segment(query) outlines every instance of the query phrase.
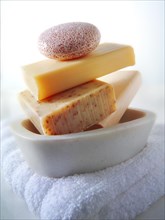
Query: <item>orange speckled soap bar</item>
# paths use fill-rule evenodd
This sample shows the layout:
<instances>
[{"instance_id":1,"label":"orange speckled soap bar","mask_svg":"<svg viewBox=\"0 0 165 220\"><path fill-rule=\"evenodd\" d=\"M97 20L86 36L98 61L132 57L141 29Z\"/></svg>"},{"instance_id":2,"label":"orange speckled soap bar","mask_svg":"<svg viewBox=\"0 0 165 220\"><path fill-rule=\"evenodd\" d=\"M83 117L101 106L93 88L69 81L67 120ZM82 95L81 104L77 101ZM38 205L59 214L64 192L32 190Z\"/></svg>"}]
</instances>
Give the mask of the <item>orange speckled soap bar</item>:
<instances>
[{"instance_id":1,"label":"orange speckled soap bar","mask_svg":"<svg viewBox=\"0 0 165 220\"><path fill-rule=\"evenodd\" d=\"M53 96L41 102L37 101L27 90L20 93L19 98L21 104L24 110L27 114L29 118L39 131L42 134L49 135L64 134L71 133L80 132L85 130L91 126L99 122L116 110L115 99L114 91L111 85L98 80L94 80Z\"/></svg>"}]
</instances>

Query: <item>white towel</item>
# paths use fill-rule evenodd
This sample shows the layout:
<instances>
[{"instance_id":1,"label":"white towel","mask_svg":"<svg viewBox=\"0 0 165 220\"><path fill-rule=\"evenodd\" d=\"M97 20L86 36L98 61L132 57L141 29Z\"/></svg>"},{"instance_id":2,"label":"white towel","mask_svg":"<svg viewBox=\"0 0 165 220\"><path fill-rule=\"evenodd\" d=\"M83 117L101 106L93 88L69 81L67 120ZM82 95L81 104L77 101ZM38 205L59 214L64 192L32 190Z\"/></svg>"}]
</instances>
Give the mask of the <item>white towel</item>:
<instances>
[{"instance_id":1,"label":"white towel","mask_svg":"<svg viewBox=\"0 0 165 220\"><path fill-rule=\"evenodd\" d=\"M10 130L5 122L2 129L2 166L6 181L10 184L14 192L23 198L27 204L29 210L41 219L45 220L74 219L105 219L126 220L133 219L148 208L153 203L165 194L164 189L164 168L163 125L159 125L155 126L144 150L131 159L116 166L107 168L103 170L92 173L71 176L60 178L49 178L40 176L32 171L24 160L23 156L18 148L14 138L10 133Z\"/></svg>"}]
</instances>

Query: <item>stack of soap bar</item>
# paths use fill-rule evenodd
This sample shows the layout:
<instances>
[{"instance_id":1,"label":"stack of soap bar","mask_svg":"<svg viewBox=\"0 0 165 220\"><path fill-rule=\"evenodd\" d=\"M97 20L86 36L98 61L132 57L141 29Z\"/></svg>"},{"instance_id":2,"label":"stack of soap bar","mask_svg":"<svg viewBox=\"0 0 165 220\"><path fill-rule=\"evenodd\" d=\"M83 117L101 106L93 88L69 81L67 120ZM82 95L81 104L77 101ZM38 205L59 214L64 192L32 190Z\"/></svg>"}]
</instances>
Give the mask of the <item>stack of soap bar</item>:
<instances>
[{"instance_id":1,"label":"stack of soap bar","mask_svg":"<svg viewBox=\"0 0 165 220\"><path fill-rule=\"evenodd\" d=\"M120 69L125 67L130 66L135 64L134 52L132 47L125 45L110 43L105 43L99 45L93 52L86 56L79 59L72 60L63 62L55 60L49 59L28 65L22 67L24 75L25 82L27 86L32 94L37 100L41 100L46 98L57 93L61 92L97 78Z\"/></svg>"},{"instance_id":2,"label":"stack of soap bar","mask_svg":"<svg viewBox=\"0 0 165 220\"><path fill-rule=\"evenodd\" d=\"M50 97L41 102L36 100L32 94L27 90L20 93L19 97L22 107L41 134L49 135L62 134L73 133L82 131L95 124L99 122L116 110L115 100L115 96L113 88L110 84L98 80L94 80L81 85L60 93Z\"/></svg>"}]
</instances>

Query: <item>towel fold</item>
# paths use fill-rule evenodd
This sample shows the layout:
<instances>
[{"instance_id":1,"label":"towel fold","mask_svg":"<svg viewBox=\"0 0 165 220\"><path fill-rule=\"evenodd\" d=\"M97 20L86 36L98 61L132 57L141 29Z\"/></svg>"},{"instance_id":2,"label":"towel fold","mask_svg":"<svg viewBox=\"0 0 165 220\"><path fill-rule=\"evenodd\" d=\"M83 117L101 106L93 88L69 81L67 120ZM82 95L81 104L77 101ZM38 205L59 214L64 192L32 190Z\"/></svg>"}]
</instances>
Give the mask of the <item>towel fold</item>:
<instances>
[{"instance_id":1,"label":"towel fold","mask_svg":"<svg viewBox=\"0 0 165 220\"><path fill-rule=\"evenodd\" d=\"M11 134L7 123L4 123L2 130L2 167L6 181L10 184L14 192L23 198L27 204L29 210L41 219L45 220L70 219L104 219L127 220L135 218L138 215L143 212L153 203L165 194L164 189L164 154L163 125L156 125L153 130L145 147L139 154L127 161L113 167L109 167L103 170L92 173L71 176L60 178L50 178L41 176L35 173L27 164L18 148L14 138Z\"/></svg>"}]
</instances>

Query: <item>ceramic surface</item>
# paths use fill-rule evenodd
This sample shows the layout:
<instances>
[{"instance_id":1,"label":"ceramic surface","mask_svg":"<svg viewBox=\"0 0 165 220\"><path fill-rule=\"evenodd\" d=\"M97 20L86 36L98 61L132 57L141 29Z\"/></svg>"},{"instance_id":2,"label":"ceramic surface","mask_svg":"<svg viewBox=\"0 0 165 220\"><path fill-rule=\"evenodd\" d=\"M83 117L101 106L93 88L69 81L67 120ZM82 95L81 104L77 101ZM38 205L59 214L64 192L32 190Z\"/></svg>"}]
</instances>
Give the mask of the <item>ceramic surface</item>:
<instances>
[{"instance_id":1,"label":"ceramic surface","mask_svg":"<svg viewBox=\"0 0 165 220\"><path fill-rule=\"evenodd\" d=\"M115 165L131 158L144 148L149 134L155 120L155 114L149 111L137 109L127 109L119 124L107 128L103 128L77 133L64 135L48 136L40 135L29 120L17 121L12 124L12 130L22 151L22 152L30 167L38 173L45 176L56 177L60 177L80 173L91 172L111 166Z\"/></svg>"}]
</instances>

